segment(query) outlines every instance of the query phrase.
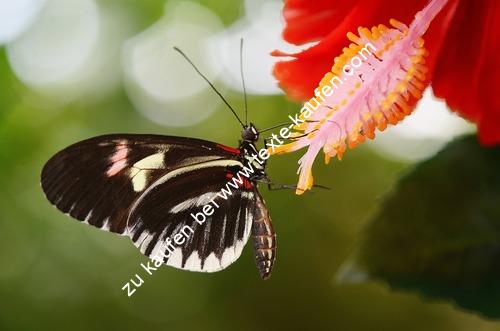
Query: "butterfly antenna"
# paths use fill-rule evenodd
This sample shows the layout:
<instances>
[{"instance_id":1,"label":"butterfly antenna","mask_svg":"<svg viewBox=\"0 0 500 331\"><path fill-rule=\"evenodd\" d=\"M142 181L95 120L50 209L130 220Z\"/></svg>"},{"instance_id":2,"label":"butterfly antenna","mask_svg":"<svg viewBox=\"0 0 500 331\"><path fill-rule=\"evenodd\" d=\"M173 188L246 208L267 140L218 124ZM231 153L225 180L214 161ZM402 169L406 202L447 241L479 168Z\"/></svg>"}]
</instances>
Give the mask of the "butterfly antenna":
<instances>
[{"instance_id":1,"label":"butterfly antenna","mask_svg":"<svg viewBox=\"0 0 500 331\"><path fill-rule=\"evenodd\" d=\"M267 128L259 131L258 133L260 134L276 128L289 125L294 124L290 122L286 122L284 123L278 124Z\"/></svg>"},{"instance_id":2,"label":"butterfly antenna","mask_svg":"<svg viewBox=\"0 0 500 331\"><path fill-rule=\"evenodd\" d=\"M246 127L238 116L234 109L222 95L208 79L205 75L203 75L199 69L196 66L188 57L183 51L178 48L174 46L173 49L180 53L186 60L195 70L209 85L222 100L224 102L234 115L243 128L245 128Z\"/></svg>"},{"instance_id":3,"label":"butterfly antenna","mask_svg":"<svg viewBox=\"0 0 500 331\"><path fill-rule=\"evenodd\" d=\"M240 41L240 73L242 82L244 97L245 120L245 126L247 126L248 120L248 115L247 100L247 96L245 82L244 78L243 65L243 38L241 38Z\"/></svg>"},{"instance_id":4,"label":"butterfly antenna","mask_svg":"<svg viewBox=\"0 0 500 331\"><path fill-rule=\"evenodd\" d=\"M267 131L280 127L295 124L292 122L287 122L279 124L278 124L267 128L259 131L258 133L260 134ZM318 122L320 121L310 120L305 120L305 122L310 123Z\"/></svg>"}]
</instances>

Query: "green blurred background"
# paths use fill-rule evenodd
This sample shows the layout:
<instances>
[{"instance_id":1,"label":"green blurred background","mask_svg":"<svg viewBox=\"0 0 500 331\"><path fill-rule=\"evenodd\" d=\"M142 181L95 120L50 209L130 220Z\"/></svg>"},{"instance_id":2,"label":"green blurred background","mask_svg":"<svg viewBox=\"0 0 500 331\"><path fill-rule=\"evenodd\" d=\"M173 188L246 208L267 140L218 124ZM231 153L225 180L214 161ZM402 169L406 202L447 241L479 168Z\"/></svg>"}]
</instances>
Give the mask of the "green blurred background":
<instances>
[{"instance_id":1,"label":"green blurred background","mask_svg":"<svg viewBox=\"0 0 500 331\"><path fill-rule=\"evenodd\" d=\"M185 49L239 110L243 104L238 72L239 38L245 37L245 69L248 79L250 119L261 128L282 122L301 107L283 97L270 72L273 60L268 54L273 48L294 49L280 40L282 2L269 0L140 1L136 0L25 0L14 3L0 0L0 268L0 330L118 329L211 330L499 330L496 277L482 277L486 274L498 276L498 227L492 226L498 222L498 151L481 149L473 137L452 143L453 154L435 153L456 136L471 129L430 96L402 128L387 132L378 141L348 152L344 161L325 166L319 159L314 169L315 182L332 188L298 196L289 191L262 192L268 204L278 236L278 257L272 277L267 281L259 280L249 244L240 259L226 270L213 274L190 273L164 266L146 280L130 299L120 288L140 269L139 263L148 261L127 239L80 224L57 211L45 199L39 184L40 168L55 152L76 141L106 133L153 133L196 137L237 146L240 128L234 118L185 62L170 49L175 45ZM277 182L295 184L298 153L270 159L269 175ZM476 233L477 228L488 234L487 240L454 240L452 245L432 245ZM433 228L459 207L453 227ZM472 154L478 156L448 177L449 170ZM435 191L434 178L448 179L439 184L442 191L431 199L420 199ZM471 194L455 204L456 186ZM476 293L479 286L483 292L471 304L463 293ZM430 291L426 281L450 291ZM440 273L441 266L451 259L459 261ZM423 166L427 175L418 177Z\"/></svg>"}]
</instances>

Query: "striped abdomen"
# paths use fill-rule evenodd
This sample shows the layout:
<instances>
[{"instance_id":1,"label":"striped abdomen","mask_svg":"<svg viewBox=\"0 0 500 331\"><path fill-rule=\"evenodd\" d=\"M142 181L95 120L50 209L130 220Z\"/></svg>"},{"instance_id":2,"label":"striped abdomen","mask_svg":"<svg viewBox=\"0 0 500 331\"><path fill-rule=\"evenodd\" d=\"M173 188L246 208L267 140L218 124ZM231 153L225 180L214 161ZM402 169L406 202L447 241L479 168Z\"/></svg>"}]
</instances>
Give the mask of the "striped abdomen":
<instances>
[{"instance_id":1,"label":"striped abdomen","mask_svg":"<svg viewBox=\"0 0 500 331\"><path fill-rule=\"evenodd\" d=\"M269 278L273 267L276 256L276 237L268 211L261 197L259 196L257 209L259 210L255 214L255 218L252 225L252 233L255 261L261 277L263 279Z\"/></svg>"}]
</instances>

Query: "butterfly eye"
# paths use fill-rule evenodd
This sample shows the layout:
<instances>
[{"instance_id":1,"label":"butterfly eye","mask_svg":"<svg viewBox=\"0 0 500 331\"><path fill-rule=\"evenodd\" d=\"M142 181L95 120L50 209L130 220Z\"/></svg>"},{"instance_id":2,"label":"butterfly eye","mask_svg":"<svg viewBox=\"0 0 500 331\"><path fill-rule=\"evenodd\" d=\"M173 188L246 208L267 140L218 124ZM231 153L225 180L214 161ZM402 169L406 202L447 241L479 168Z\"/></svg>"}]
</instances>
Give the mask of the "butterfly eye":
<instances>
[{"instance_id":1,"label":"butterfly eye","mask_svg":"<svg viewBox=\"0 0 500 331\"><path fill-rule=\"evenodd\" d=\"M250 125L243 130L241 135L244 140L254 142L258 140L258 133L254 126L252 125Z\"/></svg>"}]
</instances>

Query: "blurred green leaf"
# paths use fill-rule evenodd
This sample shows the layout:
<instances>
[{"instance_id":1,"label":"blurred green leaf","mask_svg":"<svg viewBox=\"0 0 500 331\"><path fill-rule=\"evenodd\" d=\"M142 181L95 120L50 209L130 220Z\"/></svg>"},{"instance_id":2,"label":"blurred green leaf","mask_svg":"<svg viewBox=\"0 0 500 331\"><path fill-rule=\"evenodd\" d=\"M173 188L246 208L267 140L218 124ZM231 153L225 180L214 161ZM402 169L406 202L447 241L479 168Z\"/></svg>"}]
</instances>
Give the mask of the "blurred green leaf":
<instances>
[{"instance_id":1,"label":"blurred green leaf","mask_svg":"<svg viewBox=\"0 0 500 331\"><path fill-rule=\"evenodd\" d=\"M341 281L359 281L370 277L387 281L392 288L413 290L429 298L451 299L459 306L492 318L500 318L500 208L500 148L483 148L477 142L476 137L470 136L454 141L433 158L418 165L401 180L393 192L386 197L379 210L366 229L363 240L354 260L348 261L337 275Z\"/></svg>"}]
</instances>

